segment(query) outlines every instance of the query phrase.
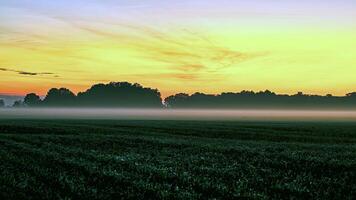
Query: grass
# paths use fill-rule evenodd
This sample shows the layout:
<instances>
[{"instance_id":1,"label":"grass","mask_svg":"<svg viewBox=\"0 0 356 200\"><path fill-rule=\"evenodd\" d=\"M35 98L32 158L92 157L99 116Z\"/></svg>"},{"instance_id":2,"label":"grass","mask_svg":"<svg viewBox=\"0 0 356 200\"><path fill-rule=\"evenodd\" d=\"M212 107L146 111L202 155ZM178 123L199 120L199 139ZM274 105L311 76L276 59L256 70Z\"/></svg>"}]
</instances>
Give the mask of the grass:
<instances>
[{"instance_id":1,"label":"grass","mask_svg":"<svg viewBox=\"0 0 356 200\"><path fill-rule=\"evenodd\" d=\"M294 122L238 122L156 121L42 120L0 120L0 199L356 199L356 124L352 123Z\"/></svg>"}]
</instances>

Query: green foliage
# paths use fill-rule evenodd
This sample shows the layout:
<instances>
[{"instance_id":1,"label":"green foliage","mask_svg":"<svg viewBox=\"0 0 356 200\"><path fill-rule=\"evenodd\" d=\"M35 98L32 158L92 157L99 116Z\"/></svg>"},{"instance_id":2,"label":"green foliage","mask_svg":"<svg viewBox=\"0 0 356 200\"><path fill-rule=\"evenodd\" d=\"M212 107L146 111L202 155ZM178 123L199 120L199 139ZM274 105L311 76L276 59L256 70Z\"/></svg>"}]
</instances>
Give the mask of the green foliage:
<instances>
[{"instance_id":1,"label":"green foliage","mask_svg":"<svg viewBox=\"0 0 356 200\"><path fill-rule=\"evenodd\" d=\"M24 99L24 103L26 106L35 107L40 106L41 102L41 100L39 96L34 93L29 93L31 94L27 94Z\"/></svg>"},{"instance_id":2,"label":"green foliage","mask_svg":"<svg viewBox=\"0 0 356 200\"><path fill-rule=\"evenodd\" d=\"M296 123L220 122L166 121L78 121L53 120L43 121L4 121L0 122L0 199L356 199L356 125L349 123Z\"/></svg>"}]
</instances>

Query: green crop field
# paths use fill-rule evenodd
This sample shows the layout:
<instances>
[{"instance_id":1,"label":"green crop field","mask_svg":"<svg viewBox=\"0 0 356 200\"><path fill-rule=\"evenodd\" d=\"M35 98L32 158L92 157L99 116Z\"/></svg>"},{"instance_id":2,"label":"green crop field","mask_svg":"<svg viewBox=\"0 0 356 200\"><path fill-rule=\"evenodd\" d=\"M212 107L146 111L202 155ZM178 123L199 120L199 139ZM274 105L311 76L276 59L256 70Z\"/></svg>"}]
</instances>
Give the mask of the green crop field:
<instances>
[{"instance_id":1,"label":"green crop field","mask_svg":"<svg viewBox=\"0 0 356 200\"><path fill-rule=\"evenodd\" d=\"M240 199L356 199L356 123L347 122L273 122L169 121L50 120L0 120L0 199Z\"/></svg>"}]
</instances>

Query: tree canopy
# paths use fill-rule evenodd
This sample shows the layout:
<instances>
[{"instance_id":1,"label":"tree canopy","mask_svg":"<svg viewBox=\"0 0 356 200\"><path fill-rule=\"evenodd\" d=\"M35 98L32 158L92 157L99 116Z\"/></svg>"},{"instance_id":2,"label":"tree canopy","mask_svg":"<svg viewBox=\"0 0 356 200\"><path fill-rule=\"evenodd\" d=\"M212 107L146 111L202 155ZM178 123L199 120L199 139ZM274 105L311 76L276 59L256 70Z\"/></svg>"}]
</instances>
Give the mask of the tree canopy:
<instances>
[{"instance_id":1,"label":"tree canopy","mask_svg":"<svg viewBox=\"0 0 356 200\"><path fill-rule=\"evenodd\" d=\"M170 96L165 99L165 105L170 108L352 108L356 108L356 93L351 93L343 97L337 97L330 95L323 96L317 95L307 95L300 92L294 95L285 95L277 94L268 90L257 92L249 91L243 91L239 93L223 93L216 95L197 93L190 95L182 93Z\"/></svg>"},{"instance_id":2,"label":"tree canopy","mask_svg":"<svg viewBox=\"0 0 356 200\"><path fill-rule=\"evenodd\" d=\"M91 88L84 92L80 92L78 95L78 100L81 106L87 106L110 107L162 107L162 101L160 92L156 89L146 88L137 83L133 84L126 82L112 82L108 84L97 84L92 86Z\"/></svg>"},{"instance_id":3,"label":"tree canopy","mask_svg":"<svg viewBox=\"0 0 356 200\"><path fill-rule=\"evenodd\" d=\"M53 88L49 90L46 96L42 101L38 95L34 93L27 94L24 100L24 105L28 107L39 107L37 106L46 107L109 107L132 108L159 108L163 107L160 92L156 89L146 88L137 83L119 82L113 82L106 84L98 84L94 85L85 92L79 92L77 96L73 92L66 88ZM20 106L19 102L17 102L16 107Z\"/></svg>"},{"instance_id":4,"label":"tree canopy","mask_svg":"<svg viewBox=\"0 0 356 200\"><path fill-rule=\"evenodd\" d=\"M56 89L58 88L53 88L49 90L45 98L42 103L45 106L60 106L58 107L67 106L75 106L76 100L76 95L68 89L64 88Z\"/></svg>"},{"instance_id":5,"label":"tree canopy","mask_svg":"<svg viewBox=\"0 0 356 200\"><path fill-rule=\"evenodd\" d=\"M24 99L24 104L27 106L31 107L35 107L40 106L41 102L41 100L39 96L34 93L29 93L31 94L27 94Z\"/></svg>"}]
</instances>

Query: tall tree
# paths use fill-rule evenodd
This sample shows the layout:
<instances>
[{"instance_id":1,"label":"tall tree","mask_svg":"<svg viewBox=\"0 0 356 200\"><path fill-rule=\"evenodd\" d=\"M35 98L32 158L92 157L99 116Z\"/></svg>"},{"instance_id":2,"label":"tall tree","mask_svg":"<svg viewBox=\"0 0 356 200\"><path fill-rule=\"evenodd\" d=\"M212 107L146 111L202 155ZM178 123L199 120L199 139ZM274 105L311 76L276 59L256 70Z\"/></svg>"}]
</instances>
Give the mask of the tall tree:
<instances>
[{"instance_id":1,"label":"tall tree","mask_svg":"<svg viewBox=\"0 0 356 200\"><path fill-rule=\"evenodd\" d=\"M96 107L124 107L122 108L131 107L144 108L155 107L155 108L163 106L160 92L157 89L145 88L138 84L137 83L133 84L126 82L112 82L108 84L100 84L94 85L86 91L78 94L78 103L83 106Z\"/></svg>"},{"instance_id":2,"label":"tall tree","mask_svg":"<svg viewBox=\"0 0 356 200\"><path fill-rule=\"evenodd\" d=\"M29 93L31 94L27 94L24 99L24 104L27 106L32 107L36 107L40 105L42 101L41 100L40 98L37 94L33 93Z\"/></svg>"},{"instance_id":3,"label":"tall tree","mask_svg":"<svg viewBox=\"0 0 356 200\"><path fill-rule=\"evenodd\" d=\"M13 107L18 108L25 106L24 105L22 101L20 100L18 100L13 103Z\"/></svg>"},{"instance_id":4,"label":"tall tree","mask_svg":"<svg viewBox=\"0 0 356 200\"><path fill-rule=\"evenodd\" d=\"M49 90L44 100L43 101L43 105L46 106L53 106L64 107L69 106L69 107L77 105L76 104L76 95L68 89L64 88L56 89L58 88L53 88Z\"/></svg>"},{"instance_id":5,"label":"tall tree","mask_svg":"<svg viewBox=\"0 0 356 200\"><path fill-rule=\"evenodd\" d=\"M5 103L3 99L0 99L0 108L5 107Z\"/></svg>"}]
</instances>

